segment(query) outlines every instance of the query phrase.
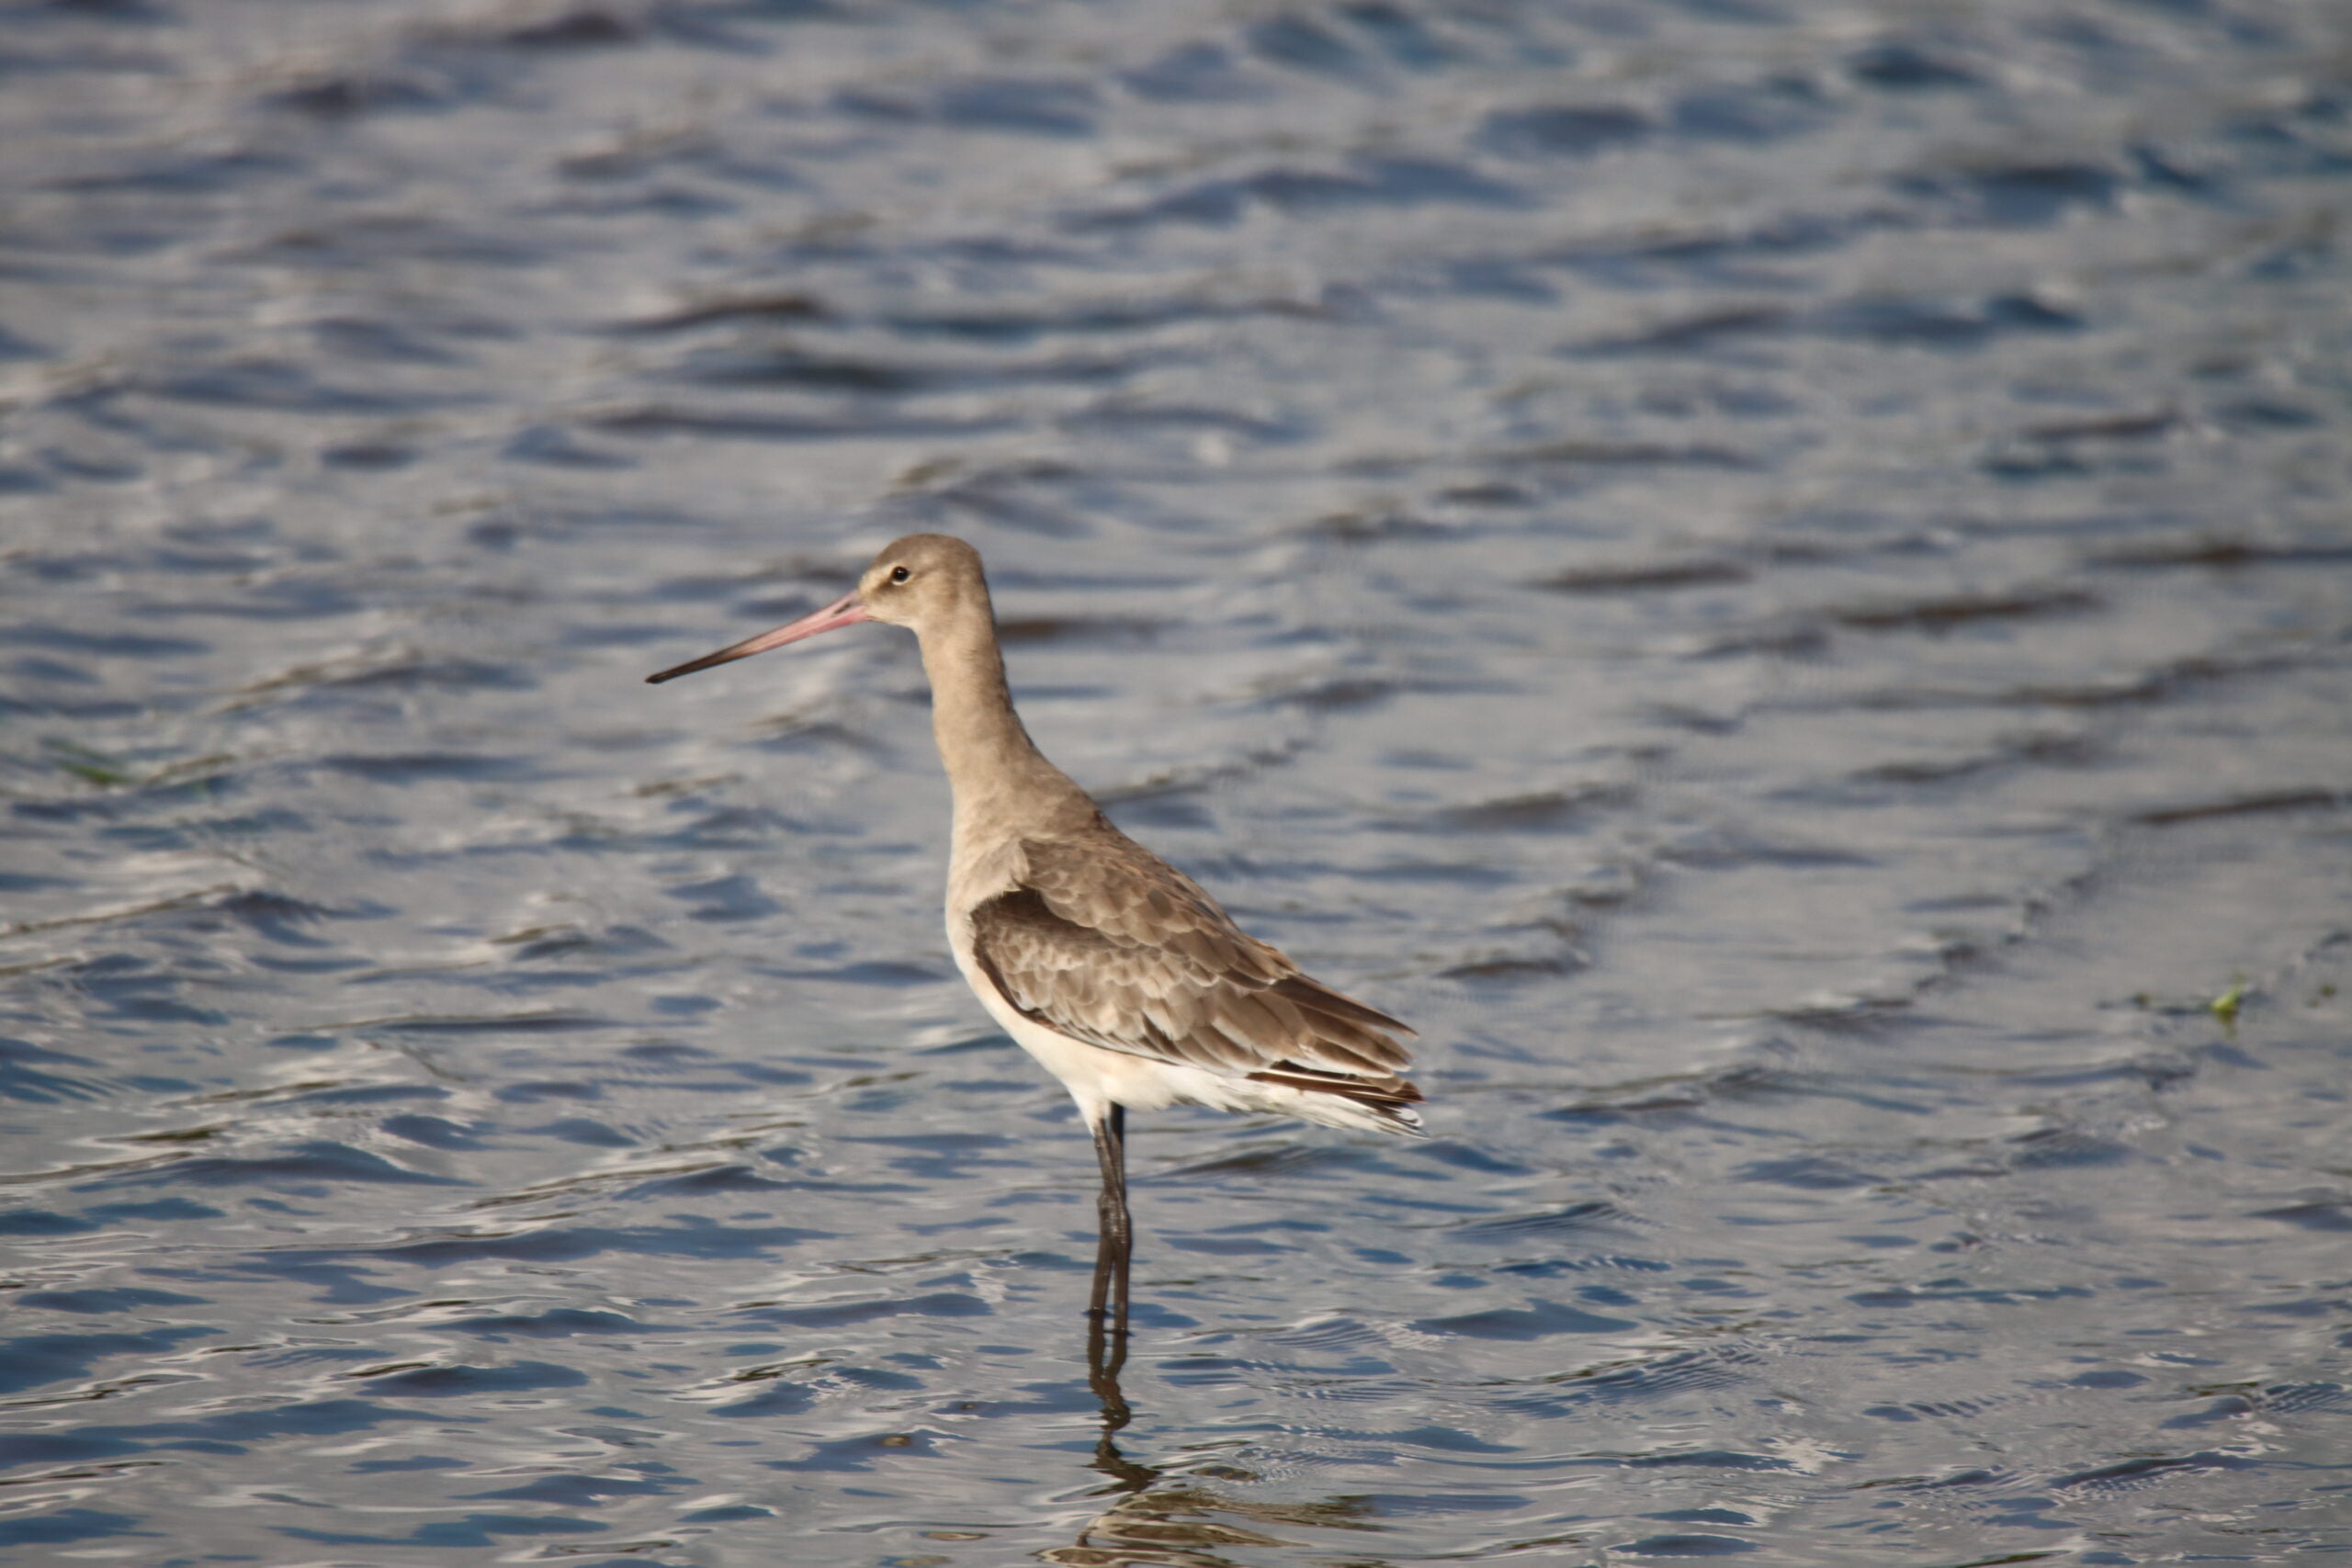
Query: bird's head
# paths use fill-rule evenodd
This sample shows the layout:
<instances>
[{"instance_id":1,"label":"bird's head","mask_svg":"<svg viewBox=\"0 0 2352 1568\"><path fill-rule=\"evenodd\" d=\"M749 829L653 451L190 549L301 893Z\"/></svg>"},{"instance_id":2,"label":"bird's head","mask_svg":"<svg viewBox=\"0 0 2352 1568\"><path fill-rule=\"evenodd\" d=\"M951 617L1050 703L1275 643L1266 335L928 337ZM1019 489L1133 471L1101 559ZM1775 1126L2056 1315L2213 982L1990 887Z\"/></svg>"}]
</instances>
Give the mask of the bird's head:
<instances>
[{"instance_id":1,"label":"bird's head","mask_svg":"<svg viewBox=\"0 0 2352 1568\"><path fill-rule=\"evenodd\" d=\"M975 599L986 604L985 581L978 551L962 540L947 535L921 534L903 536L885 547L862 575L856 595L867 618L920 630L969 606Z\"/></svg>"},{"instance_id":2,"label":"bird's head","mask_svg":"<svg viewBox=\"0 0 2352 1568\"><path fill-rule=\"evenodd\" d=\"M650 683L657 683L804 639L827 631L869 620L910 627L918 632L975 604L986 613L987 592L979 555L971 546L948 535L919 534L901 537L885 547L863 574L856 591L810 615L646 678Z\"/></svg>"}]
</instances>

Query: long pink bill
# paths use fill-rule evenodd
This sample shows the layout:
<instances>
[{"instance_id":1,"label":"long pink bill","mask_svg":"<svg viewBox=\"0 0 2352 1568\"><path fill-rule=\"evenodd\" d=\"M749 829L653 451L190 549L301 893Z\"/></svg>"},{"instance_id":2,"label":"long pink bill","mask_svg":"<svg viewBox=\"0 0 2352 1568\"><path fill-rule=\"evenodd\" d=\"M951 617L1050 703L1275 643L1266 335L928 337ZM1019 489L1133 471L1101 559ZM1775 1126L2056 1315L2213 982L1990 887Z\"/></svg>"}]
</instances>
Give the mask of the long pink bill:
<instances>
[{"instance_id":1,"label":"long pink bill","mask_svg":"<svg viewBox=\"0 0 2352 1568\"><path fill-rule=\"evenodd\" d=\"M843 626L854 625L871 618L854 592L833 604L808 615L645 678L649 683L657 683L747 657Z\"/></svg>"}]
</instances>

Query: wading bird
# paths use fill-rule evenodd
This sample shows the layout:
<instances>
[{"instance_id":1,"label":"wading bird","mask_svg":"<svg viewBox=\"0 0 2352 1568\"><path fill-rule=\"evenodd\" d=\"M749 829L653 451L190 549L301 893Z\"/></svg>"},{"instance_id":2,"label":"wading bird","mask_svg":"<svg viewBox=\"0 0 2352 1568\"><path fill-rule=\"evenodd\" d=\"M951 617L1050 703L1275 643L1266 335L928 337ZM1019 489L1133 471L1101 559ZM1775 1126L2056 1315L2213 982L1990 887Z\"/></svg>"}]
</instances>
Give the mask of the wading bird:
<instances>
[{"instance_id":1,"label":"wading bird","mask_svg":"<svg viewBox=\"0 0 2352 1568\"><path fill-rule=\"evenodd\" d=\"M867 620L914 631L932 689L935 740L954 795L953 842L945 900L946 930L959 968L984 1008L1014 1040L1069 1089L1093 1138L1102 1171L1098 1262L1091 1309L1099 1332L1107 1305L1125 1327L1132 1241L1125 1177L1125 1111L1186 1103L1236 1111L1281 1113L1339 1127L1417 1133L1419 1089L1399 1075L1410 1059L1391 1032L1413 1032L1397 1021L1308 978L1279 950L1243 932L1206 891L1114 827L1086 793L1037 750L1012 704L980 556L954 536L913 534L884 547L851 593L813 614L647 678L657 683Z\"/></svg>"}]
</instances>

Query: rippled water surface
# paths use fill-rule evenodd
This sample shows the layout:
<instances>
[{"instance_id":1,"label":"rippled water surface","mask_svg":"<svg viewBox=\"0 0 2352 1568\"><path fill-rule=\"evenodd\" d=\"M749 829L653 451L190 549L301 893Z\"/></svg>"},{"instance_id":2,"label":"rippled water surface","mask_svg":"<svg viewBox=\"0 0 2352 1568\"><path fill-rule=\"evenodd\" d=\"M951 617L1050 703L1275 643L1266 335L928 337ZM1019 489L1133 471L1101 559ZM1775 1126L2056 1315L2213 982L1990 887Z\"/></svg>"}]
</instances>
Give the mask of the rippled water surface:
<instances>
[{"instance_id":1,"label":"rippled water surface","mask_svg":"<svg viewBox=\"0 0 2352 1568\"><path fill-rule=\"evenodd\" d=\"M2281 0L861 3L857 0L56 0L0 9L0 1233L5 1233L0 1537L18 1561L876 1564L1891 1563L2267 1562L2352 1550L2352 11ZM1172 1111L1136 1128L1137 1332L1115 1435L1085 1376L1094 1166L1069 1103L970 1001L938 926L946 815L911 640L871 626L656 691L641 675L832 598L878 542L922 526L983 547L1030 727L1117 818L1321 976L1419 1025L1433 1135L1417 1143Z\"/></svg>"}]
</instances>

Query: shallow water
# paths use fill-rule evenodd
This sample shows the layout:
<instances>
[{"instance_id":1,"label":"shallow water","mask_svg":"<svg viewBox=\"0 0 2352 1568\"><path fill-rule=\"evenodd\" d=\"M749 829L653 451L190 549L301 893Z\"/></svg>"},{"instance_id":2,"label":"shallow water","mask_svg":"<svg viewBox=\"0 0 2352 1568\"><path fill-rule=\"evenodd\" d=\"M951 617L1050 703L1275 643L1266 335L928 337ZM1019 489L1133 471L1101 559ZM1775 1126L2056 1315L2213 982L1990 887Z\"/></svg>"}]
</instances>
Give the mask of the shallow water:
<instances>
[{"instance_id":1,"label":"shallow water","mask_svg":"<svg viewBox=\"0 0 2352 1568\"><path fill-rule=\"evenodd\" d=\"M2344 1151L2352 972L2352 13L2273 3L1300 5L56 0L0 17L0 792L6 1339L0 1539L24 1562L1092 1563L2266 1562L2352 1548L2352 1173ZM1049 754L1309 970L1419 1025L1432 1136L1416 1144L1174 1111L1136 1130L1138 1326L1114 1441L1085 1371L1093 1162L1068 1104L964 993L938 926L946 817L910 641L872 627L653 691L639 676L833 597L877 543L915 526L963 533L989 554L1023 710Z\"/></svg>"}]
</instances>

